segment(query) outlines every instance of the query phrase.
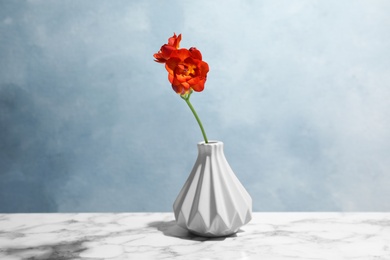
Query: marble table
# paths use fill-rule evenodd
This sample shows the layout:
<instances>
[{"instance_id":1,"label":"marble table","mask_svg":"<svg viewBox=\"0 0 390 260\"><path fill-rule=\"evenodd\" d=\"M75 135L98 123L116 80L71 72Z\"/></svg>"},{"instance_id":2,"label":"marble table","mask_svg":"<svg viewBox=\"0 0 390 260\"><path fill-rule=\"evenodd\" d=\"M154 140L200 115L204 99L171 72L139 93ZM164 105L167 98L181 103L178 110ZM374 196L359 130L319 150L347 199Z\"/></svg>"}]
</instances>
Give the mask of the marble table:
<instances>
[{"instance_id":1,"label":"marble table","mask_svg":"<svg viewBox=\"0 0 390 260\"><path fill-rule=\"evenodd\" d=\"M172 213L77 213L73 214L0 214L0 260L29 259L50 259L54 260L81 259L205 259L262 259L266 260L283 259L328 259L379 260L390 259L390 213L254 213L252 221L233 236L222 238L208 238L196 237L176 225Z\"/></svg>"}]
</instances>

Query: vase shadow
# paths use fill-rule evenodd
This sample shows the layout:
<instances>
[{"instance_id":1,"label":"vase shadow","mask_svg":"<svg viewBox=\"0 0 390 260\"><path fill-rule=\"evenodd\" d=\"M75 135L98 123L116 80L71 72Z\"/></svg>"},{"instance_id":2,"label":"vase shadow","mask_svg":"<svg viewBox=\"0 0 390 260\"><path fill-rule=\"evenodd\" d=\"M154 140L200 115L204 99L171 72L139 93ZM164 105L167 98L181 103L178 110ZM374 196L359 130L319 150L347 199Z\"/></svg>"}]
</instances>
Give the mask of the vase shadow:
<instances>
[{"instance_id":1,"label":"vase shadow","mask_svg":"<svg viewBox=\"0 0 390 260\"><path fill-rule=\"evenodd\" d=\"M198 236L192 233L187 230L182 228L175 223L177 222L173 220L171 221L156 221L148 223L148 227L150 227L155 228L161 232L166 236L168 236L182 239L187 240L198 241L202 242L209 241L224 241L225 239L237 237L237 235L235 234L225 237L204 237ZM237 231L241 233L241 230Z\"/></svg>"}]
</instances>

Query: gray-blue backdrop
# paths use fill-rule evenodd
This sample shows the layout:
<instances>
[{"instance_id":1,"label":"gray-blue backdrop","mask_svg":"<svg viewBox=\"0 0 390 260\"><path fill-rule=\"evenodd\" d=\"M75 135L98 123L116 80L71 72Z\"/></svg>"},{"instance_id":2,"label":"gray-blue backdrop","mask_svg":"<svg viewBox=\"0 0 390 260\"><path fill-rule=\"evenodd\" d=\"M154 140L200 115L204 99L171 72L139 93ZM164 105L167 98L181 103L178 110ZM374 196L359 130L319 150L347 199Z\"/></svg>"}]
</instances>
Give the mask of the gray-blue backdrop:
<instances>
[{"instance_id":1,"label":"gray-blue backdrop","mask_svg":"<svg viewBox=\"0 0 390 260\"><path fill-rule=\"evenodd\" d=\"M174 32L183 34L182 46L199 48L211 68L205 90L192 96L192 101L204 124L209 138L224 141L227 158L235 173L252 196L254 211L390 211L390 1L371 0L345 1L280 0L250 1L151 1L58 1L44 0L14 1L0 0L0 212L171 211L171 206L190 171L197 155L197 142L203 140L196 122L186 104L172 91L163 65L154 62L152 56Z\"/></svg>"}]
</instances>

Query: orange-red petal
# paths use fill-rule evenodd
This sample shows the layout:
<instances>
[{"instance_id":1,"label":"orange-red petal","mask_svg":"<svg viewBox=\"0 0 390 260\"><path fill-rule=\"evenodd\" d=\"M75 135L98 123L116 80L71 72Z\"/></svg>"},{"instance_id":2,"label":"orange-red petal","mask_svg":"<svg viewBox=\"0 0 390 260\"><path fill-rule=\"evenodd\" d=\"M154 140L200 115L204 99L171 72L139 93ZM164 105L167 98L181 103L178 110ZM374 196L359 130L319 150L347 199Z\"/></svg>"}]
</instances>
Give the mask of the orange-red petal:
<instances>
[{"instance_id":1,"label":"orange-red petal","mask_svg":"<svg viewBox=\"0 0 390 260\"><path fill-rule=\"evenodd\" d=\"M174 71L180 62L180 59L175 57L171 58L166 61L165 67L169 74L173 74L174 72Z\"/></svg>"},{"instance_id":2,"label":"orange-red petal","mask_svg":"<svg viewBox=\"0 0 390 260\"><path fill-rule=\"evenodd\" d=\"M194 47L192 47L189 49L189 53L190 52L192 57L195 59L202 60L202 57L201 52Z\"/></svg>"},{"instance_id":3,"label":"orange-red petal","mask_svg":"<svg viewBox=\"0 0 390 260\"><path fill-rule=\"evenodd\" d=\"M178 49L180 44L181 39L181 35L180 33L177 37L175 33L174 32L174 35L168 39L168 45L169 45L175 48L176 49Z\"/></svg>"}]
</instances>

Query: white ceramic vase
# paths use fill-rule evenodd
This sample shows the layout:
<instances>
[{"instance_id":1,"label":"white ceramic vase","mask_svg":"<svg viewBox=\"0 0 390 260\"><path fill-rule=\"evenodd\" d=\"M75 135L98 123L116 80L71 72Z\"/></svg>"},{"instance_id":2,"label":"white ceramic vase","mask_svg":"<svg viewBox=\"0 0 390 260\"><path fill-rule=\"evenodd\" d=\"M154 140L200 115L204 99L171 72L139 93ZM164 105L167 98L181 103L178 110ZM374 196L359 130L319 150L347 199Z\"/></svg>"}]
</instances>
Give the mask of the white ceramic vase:
<instances>
[{"instance_id":1,"label":"white ceramic vase","mask_svg":"<svg viewBox=\"0 0 390 260\"><path fill-rule=\"evenodd\" d=\"M191 173L174 203L173 207L177 224L182 227L197 235L211 237L229 236L237 232L239 228L248 223L252 217L252 201L251 197L237 178L226 160L223 149L223 143L219 141L209 141L208 143L202 142L198 143L198 156Z\"/></svg>"}]
</instances>

